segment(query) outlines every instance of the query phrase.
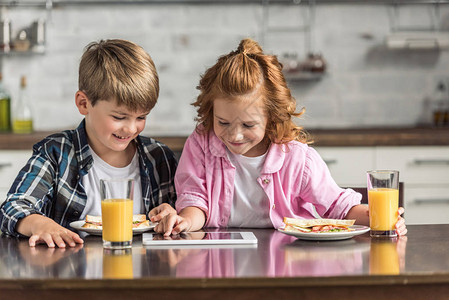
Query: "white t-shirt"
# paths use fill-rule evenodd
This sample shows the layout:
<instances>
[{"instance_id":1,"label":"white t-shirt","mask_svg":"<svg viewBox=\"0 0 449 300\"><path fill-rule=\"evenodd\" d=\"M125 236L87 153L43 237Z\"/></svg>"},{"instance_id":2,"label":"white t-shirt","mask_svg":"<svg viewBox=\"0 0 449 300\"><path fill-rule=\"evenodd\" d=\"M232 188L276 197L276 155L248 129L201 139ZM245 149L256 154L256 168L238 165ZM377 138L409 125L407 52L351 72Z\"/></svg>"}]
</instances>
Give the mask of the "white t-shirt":
<instances>
[{"instance_id":1,"label":"white t-shirt","mask_svg":"<svg viewBox=\"0 0 449 300\"><path fill-rule=\"evenodd\" d=\"M142 201L142 194L140 174L138 154L136 152L131 162L128 166L121 168L114 167L110 165L103 160L91 149L93 160L93 165L86 176L83 176L82 183L85 189L87 196L87 200L86 205L79 219L84 221L86 214L100 216L101 214L100 179L125 178L129 178L134 179L134 186L133 213L138 214L145 213L144 207Z\"/></svg>"},{"instance_id":2,"label":"white t-shirt","mask_svg":"<svg viewBox=\"0 0 449 300\"><path fill-rule=\"evenodd\" d=\"M269 217L269 199L262 188L256 180L260 175L265 160L266 154L256 157L248 157L241 155L234 154L227 150L228 157L236 170L234 182L234 196L228 227L243 227L266 228L272 228L273 225Z\"/></svg>"}]
</instances>

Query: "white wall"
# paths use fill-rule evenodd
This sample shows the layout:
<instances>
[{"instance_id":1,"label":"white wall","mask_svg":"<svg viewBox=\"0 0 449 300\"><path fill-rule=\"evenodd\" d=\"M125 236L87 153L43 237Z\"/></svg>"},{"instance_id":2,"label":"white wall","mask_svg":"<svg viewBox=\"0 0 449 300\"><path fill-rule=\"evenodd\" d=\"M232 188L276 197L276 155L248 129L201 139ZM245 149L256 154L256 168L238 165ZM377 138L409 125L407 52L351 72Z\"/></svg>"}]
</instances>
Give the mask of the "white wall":
<instances>
[{"instance_id":1,"label":"white wall","mask_svg":"<svg viewBox=\"0 0 449 300\"><path fill-rule=\"evenodd\" d=\"M78 63L84 47L91 41L110 38L120 38L132 40L145 48L153 58L160 76L161 90L159 101L149 118L146 132L155 135L187 135L193 130L195 111L190 105L197 95L196 87L200 74L220 56L236 48L241 38L251 37L263 42L265 50L280 56L285 52L297 52L300 58L306 56L305 35L300 32L287 32L263 35L262 28L263 9L261 5L148 5L78 6L64 6L52 9L47 25L47 49L44 55L10 55L1 57L4 80L15 99L17 95L19 79L22 74L28 75L29 88L36 110L35 127L39 130L56 130L75 127L82 118L74 106L74 95L77 89ZM389 51L384 45L384 39L390 32L391 26L389 16L392 7L384 5L361 5L335 4L316 6L316 13L312 49L322 53L328 64L328 73L322 80L291 83L290 87L300 106L306 106L307 114L300 123L309 128L324 127L383 126L388 125L413 126L419 121L423 100L433 93L438 80L449 78L449 51ZM296 26L302 24L304 10L302 6L274 6L270 11L270 25ZM14 7L2 12L11 19L14 32L46 14L43 9ZM429 9L423 5L401 8L399 22L403 25L426 27L431 23ZM441 27L447 30L449 21L449 5L440 5Z\"/></svg>"}]
</instances>

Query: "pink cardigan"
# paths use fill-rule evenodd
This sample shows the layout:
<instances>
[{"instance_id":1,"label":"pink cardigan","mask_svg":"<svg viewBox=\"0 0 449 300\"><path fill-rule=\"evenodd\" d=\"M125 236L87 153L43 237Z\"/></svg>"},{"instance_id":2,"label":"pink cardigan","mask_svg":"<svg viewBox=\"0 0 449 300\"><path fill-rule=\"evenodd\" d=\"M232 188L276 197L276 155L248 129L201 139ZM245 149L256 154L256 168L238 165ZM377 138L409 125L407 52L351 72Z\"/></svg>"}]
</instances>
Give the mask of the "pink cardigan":
<instances>
[{"instance_id":1,"label":"pink cardigan","mask_svg":"<svg viewBox=\"0 0 449 300\"><path fill-rule=\"evenodd\" d=\"M283 217L302 218L306 219L315 218L313 214L313 205L321 217L343 219L351 208L355 205L360 204L361 194L357 193L350 189L342 189L334 181L325 163L316 151L308 145L293 141L283 145L273 144L269 148L261 174L257 181L264 190L269 200L270 208L269 215L274 228L283 227ZM195 131L190 135L185 144L175 176L175 185L178 197L176 203L176 208L178 212L186 207L193 206L202 209L206 215L205 227L226 227L229 219L233 200L235 169L227 158L225 145L218 139L212 131L207 135L201 135Z\"/></svg>"}]
</instances>

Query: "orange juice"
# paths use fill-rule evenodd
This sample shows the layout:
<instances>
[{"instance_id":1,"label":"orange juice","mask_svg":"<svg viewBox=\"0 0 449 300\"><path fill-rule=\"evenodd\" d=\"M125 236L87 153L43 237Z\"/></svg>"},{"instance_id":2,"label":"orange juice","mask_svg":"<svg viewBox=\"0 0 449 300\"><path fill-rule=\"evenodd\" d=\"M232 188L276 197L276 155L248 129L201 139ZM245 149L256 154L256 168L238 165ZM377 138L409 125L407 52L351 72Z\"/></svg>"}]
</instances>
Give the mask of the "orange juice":
<instances>
[{"instance_id":1,"label":"orange juice","mask_svg":"<svg viewBox=\"0 0 449 300\"><path fill-rule=\"evenodd\" d=\"M126 249L130 251L128 251L118 254L110 252L104 252L103 257L103 278L120 278L124 279L133 278L133 273L132 254L131 249Z\"/></svg>"},{"instance_id":2,"label":"orange juice","mask_svg":"<svg viewBox=\"0 0 449 300\"><path fill-rule=\"evenodd\" d=\"M396 243L388 240L384 240L380 241L371 241L370 256L370 274L381 275L392 275L399 274L400 270L399 262L399 258L396 247Z\"/></svg>"},{"instance_id":3,"label":"orange juice","mask_svg":"<svg viewBox=\"0 0 449 300\"><path fill-rule=\"evenodd\" d=\"M398 210L398 205L399 193L398 189L384 188L377 188L368 191L369 212L370 226L372 231L394 231L398 216L397 212Z\"/></svg>"},{"instance_id":4,"label":"orange juice","mask_svg":"<svg viewBox=\"0 0 449 300\"><path fill-rule=\"evenodd\" d=\"M102 234L104 240L111 242L119 242L128 241L132 240L132 225L133 205L133 201L129 199L107 199L101 201L102 219L102 225L103 229Z\"/></svg>"}]
</instances>

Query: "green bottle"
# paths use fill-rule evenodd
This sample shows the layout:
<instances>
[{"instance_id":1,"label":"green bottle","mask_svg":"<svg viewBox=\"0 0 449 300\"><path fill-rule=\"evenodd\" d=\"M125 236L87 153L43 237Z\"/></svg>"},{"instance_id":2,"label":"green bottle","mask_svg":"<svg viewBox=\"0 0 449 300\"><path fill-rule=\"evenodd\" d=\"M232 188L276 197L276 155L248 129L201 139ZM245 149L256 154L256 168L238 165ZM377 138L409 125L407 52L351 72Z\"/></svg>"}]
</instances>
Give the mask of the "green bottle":
<instances>
[{"instance_id":1,"label":"green bottle","mask_svg":"<svg viewBox=\"0 0 449 300\"><path fill-rule=\"evenodd\" d=\"M0 73L0 132L7 132L11 131L11 101L10 96L8 92L4 87L2 83L2 73Z\"/></svg>"}]
</instances>

